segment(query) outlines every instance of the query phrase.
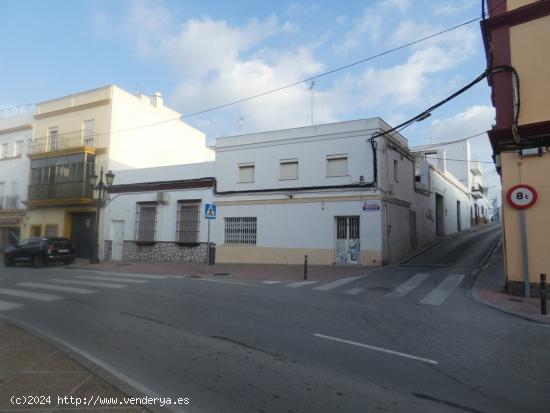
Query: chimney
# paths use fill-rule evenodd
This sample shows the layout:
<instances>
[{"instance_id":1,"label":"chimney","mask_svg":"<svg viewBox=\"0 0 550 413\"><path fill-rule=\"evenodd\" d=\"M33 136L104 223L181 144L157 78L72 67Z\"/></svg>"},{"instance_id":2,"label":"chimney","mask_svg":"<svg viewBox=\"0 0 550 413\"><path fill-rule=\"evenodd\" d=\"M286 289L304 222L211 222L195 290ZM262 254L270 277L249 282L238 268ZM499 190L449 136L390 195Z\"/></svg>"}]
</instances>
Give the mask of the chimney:
<instances>
[{"instance_id":1,"label":"chimney","mask_svg":"<svg viewBox=\"0 0 550 413\"><path fill-rule=\"evenodd\" d=\"M163 106L163 98L160 92L155 92L151 98L151 104L156 107L159 108Z\"/></svg>"}]
</instances>

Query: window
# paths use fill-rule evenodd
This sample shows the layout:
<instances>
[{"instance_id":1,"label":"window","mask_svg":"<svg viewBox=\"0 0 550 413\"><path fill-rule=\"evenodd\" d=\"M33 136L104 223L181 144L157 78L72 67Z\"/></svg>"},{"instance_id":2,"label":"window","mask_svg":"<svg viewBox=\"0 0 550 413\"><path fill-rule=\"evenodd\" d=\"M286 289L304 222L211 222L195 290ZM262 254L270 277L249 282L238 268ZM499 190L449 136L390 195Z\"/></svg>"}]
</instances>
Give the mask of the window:
<instances>
[{"instance_id":1,"label":"window","mask_svg":"<svg viewBox=\"0 0 550 413\"><path fill-rule=\"evenodd\" d=\"M48 130L49 151L54 151L58 149L58 128L56 127L51 127Z\"/></svg>"},{"instance_id":2,"label":"window","mask_svg":"<svg viewBox=\"0 0 550 413\"><path fill-rule=\"evenodd\" d=\"M8 157L8 143L5 143L1 145L0 150L0 158L4 158Z\"/></svg>"},{"instance_id":3,"label":"window","mask_svg":"<svg viewBox=\"0 0 550 413\"><path fill-rule=\"evenodd\" d=\"M280 160L280 180L293 180L298 179L298 159L290 159L288 160Z\"/></svg>"},{"instance_id":4,"label":"window","mask_svg":"<svg viewBox=\"0 0 550 413\"><path fill-rule=\"evenodd\" d=\"M20 140L15 142L15 149L14 154L15 156L19 156L23 155L24 140Z\"/></svg>"},{"instance_id":5,"label":"window","mask_svg":"<svg viewBox=\"0 0 550 413\"><path fill-rule=\"evenodd\" d=\"M95 119L90 119L92 120L87 120L82 123L82 132L83 144L87 146L94 146L95 126Z\"/></svg>"},{"instance_id":6,"label":"window","mask_svg":"<svg viewBox=\"0 0 550 413\"><path fill-rule=\"evenodd\" d=\"M393 161L393 165L394 181L397 182L398 182L399 173L398 168L398 161L396 160Z\"/></svg>"},{"instance_id":7,"label":"window","mask_svg":"<svg viewBox=\"0 0 550 413\"><path fill-rule=\"evenodd\" d=\"M41 225L31 225L30 230L30 236L33 237L40 237L41 235Z\"/></svg>"},{"instance_id":8,"label":"window","mask_svg":"<svg viewBox=\"0 0 550 413\"><path fill-rule=\"evenodd\" d=\"M254 245L256 244L257 230L257 217L227 217L223 220L225 224L224 239L225 244L243 244Z\"/></svg>"},{"instance_id":9,"label":"window","mask_svg":"<svg viewBox=\"0 0 550 413\"><path fill-rule=\"evenodd\" d=\"M57 237L58 235L58 226L56 225L45 225L45 237Z\"/></svg>"},{"instance_id":10,"label":"window","mask_svg":"<svg viewBox=\"0 0 550 413\"><path fill-rule=\"evenodd\" d=\"M327 158L327 177L331 177L346 176L348 173L348 159L347 155L328 155Z\"/></svg>"},{"instance_id":11,"label":"window","mask_svg":"<svg viewBox=\"0 0 550 413\"><path fill-rule=\"evenodd\" d=\"M239 183L249 183L254 182L254 168L255 168L253 163L249 163L245 164L239 164Z\"/></svg>"},{"instance_id":12,"label":"window","mask_svg":"<svg viewBox=\"0 0 550 413\"><path fill-rule=\"evenodd\" d=\"M201 200L183 200L178 202L178 210L176 232L176 242L187 243L198 243L200 215L200 210Z\"/></svg>"},{"instance_id":13,"label":"window","mask_svg":"<svg viewBox=\"0 0 550 413\"><path fill-rule=\"evenodd\" d=\"M156 228L157 204L156 202L144 202L142 203L137 203L136 220L136 229L135 240L143 242L155 242Z\"/></svg>"}]
</instances>

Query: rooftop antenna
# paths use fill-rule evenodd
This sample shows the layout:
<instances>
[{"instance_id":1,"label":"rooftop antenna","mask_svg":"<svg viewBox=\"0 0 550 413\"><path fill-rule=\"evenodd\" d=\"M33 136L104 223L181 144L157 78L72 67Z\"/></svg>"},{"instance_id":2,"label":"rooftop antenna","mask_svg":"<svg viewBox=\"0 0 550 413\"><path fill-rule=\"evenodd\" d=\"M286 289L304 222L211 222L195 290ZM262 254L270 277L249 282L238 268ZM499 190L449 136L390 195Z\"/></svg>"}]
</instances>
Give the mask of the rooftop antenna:
<instances>
[{"instance_id":1,"label":"rooftop antenna","mask_svg":"<svg viewBox=\"0 0 550 413\"><path fill-rule=\"evenodd\" d=\"M315 85L315 79L312 79L309 85L309 90L311 94L311 126L315 125L314 124L314 91L313 89Z\"/></svg>"}]
</instances>

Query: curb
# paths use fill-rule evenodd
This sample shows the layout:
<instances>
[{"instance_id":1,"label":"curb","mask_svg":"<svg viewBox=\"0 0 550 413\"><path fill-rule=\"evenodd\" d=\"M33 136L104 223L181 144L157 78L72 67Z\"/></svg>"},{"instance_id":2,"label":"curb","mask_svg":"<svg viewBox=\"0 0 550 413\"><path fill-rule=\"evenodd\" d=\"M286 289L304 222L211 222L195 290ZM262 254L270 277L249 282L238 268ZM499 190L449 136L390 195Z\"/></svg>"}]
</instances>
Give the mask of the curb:
<instances>
[{"instance_id":1,"label":"curb","mask_svg":"<svg viewBox=\"0 0 550 413\"><path fill-rule=\"evenodd\" d=\"M479 302L485 305L501 312L521 319L539 324L544 326L550 328L550 325L549 325L543 321L531 317L527 315L503 308L491 302L481 298L479 295L479 290L478 286L483 276L485 271L489 266L496 252L502 243L502 238L489 253L484 259L483 263L481 270L477 273L477 277L475 282L471 290L472 297Z\"/></svg>"},{"instance_id":2,"label":"curb","mask_svg":"<svg viewBox=\"0 0 550 413\"><path fill-rule=\"evenodd\" d=\"M144 386L122 373L117 371L91 355L67 343L40 329L23 322L1 315L0 318L29 333L48 343L64 352L68 356L80 364L91 372L107 382L114 387L132 397L161 397L155 392ZM151 405L141 406L140 407L153 413L188 413L188 411L177 407L173 408Z\"/></svg>"}]
</instances>

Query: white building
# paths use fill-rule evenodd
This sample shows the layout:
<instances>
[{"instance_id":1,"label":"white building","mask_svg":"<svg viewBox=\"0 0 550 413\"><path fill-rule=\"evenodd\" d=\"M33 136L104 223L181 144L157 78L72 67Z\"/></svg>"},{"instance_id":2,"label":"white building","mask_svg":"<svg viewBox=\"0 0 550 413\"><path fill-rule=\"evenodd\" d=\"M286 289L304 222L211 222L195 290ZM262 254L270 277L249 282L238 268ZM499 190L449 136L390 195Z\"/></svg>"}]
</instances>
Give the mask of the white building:
<instances>
[{"instance_id":1,"label":"white building","mask_svg":"<svg viewBox=\"0 0 550 413\"><path fill-rule=\"evenodd\" d=\"M119 171L105 215L105 258L130 260L204 261L206 257L207 222L204 218L204 207L208 202L217 204L217 218L211 224L210 241L216 245L217 262L303 264L305 254L311 264L358 264L374 266L397 262L415 249L434 240L437 233L444 235L469 228L469 189L448 171L441 171L421 157L415 158L408 148L406 139L391 130L390 126L378 118L368 119L219 138L215 144L216 158L214 162L166 167Z\"/></svg>"},{"instance_id":2,"label":"white building","mask_svg":"<svg viewBox=\"0 0 550 413\"><path fill-rule=\"evenodd\" d=\"M0 251L9 242L11 233L13 237L20 237L20 228L25 212L24 204L27 199L27 191L30 161L26 156L33 133L33 108L21 108L5 109L0 112Z\"/></svg>"}]
</instances>

